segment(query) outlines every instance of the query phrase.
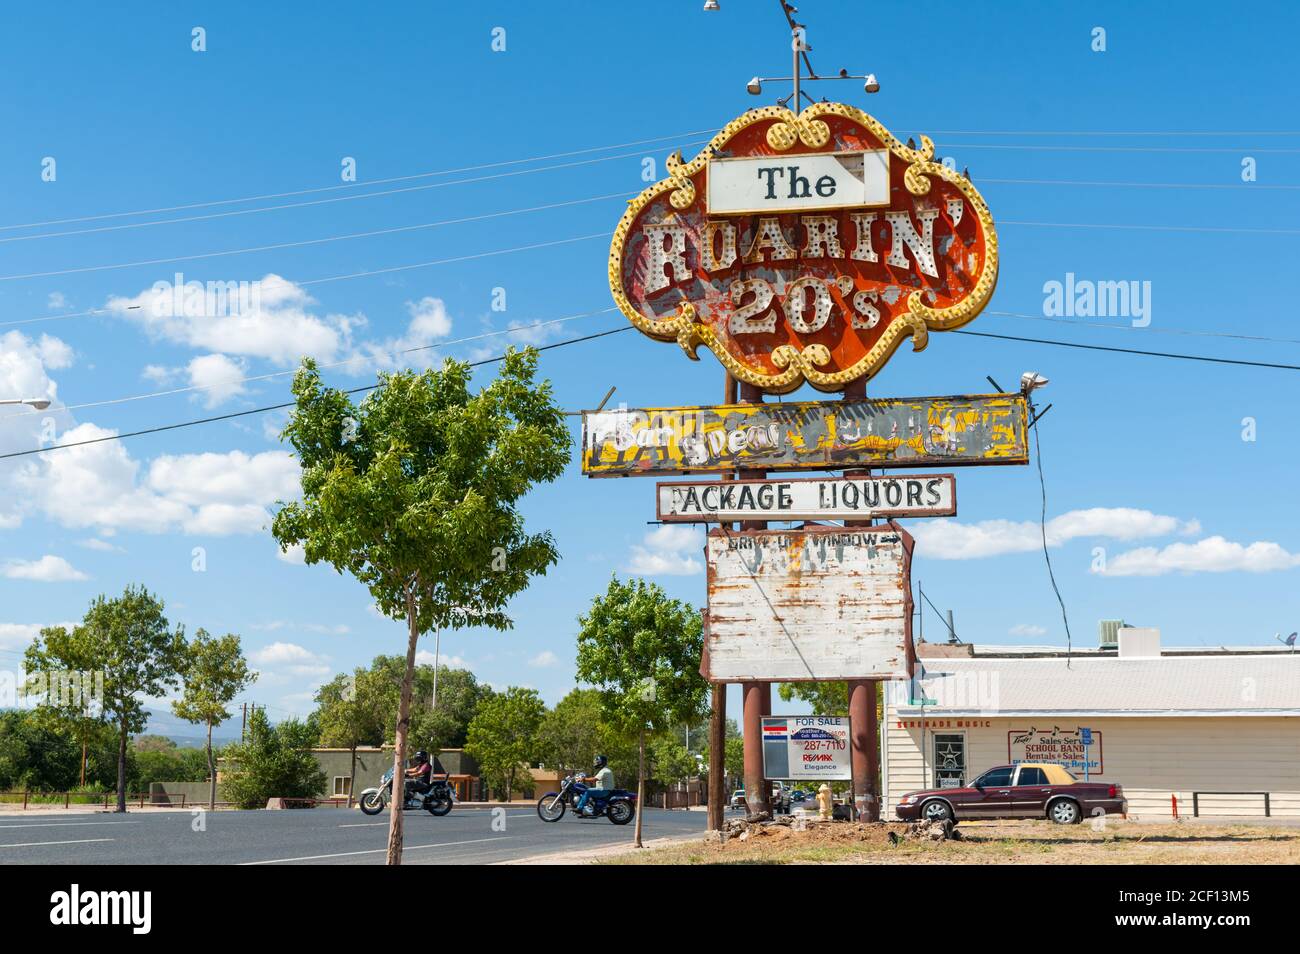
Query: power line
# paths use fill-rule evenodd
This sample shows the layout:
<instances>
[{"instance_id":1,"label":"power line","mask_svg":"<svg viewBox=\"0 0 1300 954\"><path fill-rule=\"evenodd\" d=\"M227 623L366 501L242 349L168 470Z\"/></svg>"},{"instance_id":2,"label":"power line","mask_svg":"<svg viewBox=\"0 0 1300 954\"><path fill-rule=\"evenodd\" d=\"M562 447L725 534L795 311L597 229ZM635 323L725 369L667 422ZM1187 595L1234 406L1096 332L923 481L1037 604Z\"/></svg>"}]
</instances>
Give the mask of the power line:
<instances>
[{"instance_id":1,"label":"power line","mask_svg":"<svg viewBox=\"0 0 1300 954\"><path fill-rule=\"evenodd\" d=\"M1048 339L1042 339L963 330L956 330L950 333L996 339L1048 345L1085 350L1119 353L1230 365L1300 371L1300 365L1264 362L1196 355L1192 355L1108 346L1086 344Z\"/></svg>"},{"instance_id":2,"label":"power line","mask_svg":"<svg viewBox=\"0 0 1300 954\"><path fill-rule=\"evenodd\" d=\"M641 153L630 153L619 155L508 172L416 186L322 199L258 208L237 210L178 218L66 231L0 238L0 243L5 243L99 233L164 225L181 224L235 216L240 216L400 194L492 180L634 157ZM702 140L684 145L699 145Z\"/></svg>"},{"instance_id":3,"label":"power line","mask_svg":"<svg viewBox=\"0 0 1300 954\"><path fill-rule=\"evenodd\" d=\"M328 370L348 366L374 368L381 359L389 359L404 355L440 349L499 336L531 331L580 319L617 311L617 307L612 306L602 309L574 314L555 319L516 326L431 344L383 352L374 352L366 356L356 355L339 361L317 365L321 370ZM295 374L297 367L260 374L227 379L211 384L182 387L147 393L64 406L54 409L60 413L121 404L147 399L226 388L233 385L272 379ZM25 416L46 415L50 412L28 408L22 412L4 416L5 421L21 420Z\"/></svg>"},{"instance_id":4,"label":"power line","mask_svg":"<svg viewBox=\"0 0 1300 954\"><path fill-rule=\"evenodd\" d=\"M997 227L1013 226L1078 229L1145 231L1163 231L1187 233L1295 235L1300 234L1300 229L1288 229L1237 227L1187 226L1170 225L1079 223L1061 223L1030 221L1006 220L996 223Z\"/></svg>"},{"instance_id":5,"label":"power line","mask_svg":"<svg viewBox=\"0 0 1300 954\"><path fill-rule=\"evenodd\" d=\"M6 231L149 214L156 214L247 202L284 198L342 190L364 188L372 186L539 161L544 161L672 139L712 133L712 130L697 130L677 134L546 155L466 166L444 170L426 172L330 186L275 193L216 200L165 207L152 208L0 226L0 231Z\"/></svg>"},{"instance_id":6,"label":"power line","mask_svg":"<svg viewBox=\"0 0 1300 954\"><path fill-rule=\"evenodd\" d=\"M81 267L34 273L0 276L0 281L8 281L76 274L191 261L259 252L280 250L420 230L567 207L635 195L635 192L621 192L530 207L512 209L427 223L423 223L313 239L155 259Z\"/></svg>"},{"instance_id":7,"label":"power line","mask_svg":"<svg viewBox=\"0 0 1300 954\"><path fill-rule=\"evenodd\" d=\"M166 425L157 426L124 433L108 435L69 443L0 454L0 460L41 454L56 450L82 446L175 430L188 427L234 419L294 407L296 402L287 402L279 404L255 408ZM536 351L540 352L597 339L631 330L631 324L560 342L534 347ZM505 354L467 363L468 367L477 367L504 360ZM344 394L364 393L380 387L376 384L342 390Z\"/></svg>"},{"instance_id":8,"label":"power line","mask_svg":"<svg viewBox=\"0 0 1300 954\"><path fill-rule=\"evenodd\" d=\"M1292 184L1271 184L1254 182L1200 183L1139 182L1104 180L1051 180L1004 178L994 178L979 176L979 183L1049 186L1109 187L1124 188L1173 189L1291 191L1300 190L1300 185Z\"/></svg>"},{"instance_id":9,"label":"power line","mask_svg":"<svg viewBox=\"0 0 1300 954\"><path fill-rule=\"evenodd\" d=\"M1068 326L1072 326L1152 333L1173 334L1187 336L1205 337L1269 343L1300 344L1300 339L1293 339L1187 329L1087 321L1077 319L989 310L983 313L989 316L1041 321Z\"/></svg>"}]
</instances>

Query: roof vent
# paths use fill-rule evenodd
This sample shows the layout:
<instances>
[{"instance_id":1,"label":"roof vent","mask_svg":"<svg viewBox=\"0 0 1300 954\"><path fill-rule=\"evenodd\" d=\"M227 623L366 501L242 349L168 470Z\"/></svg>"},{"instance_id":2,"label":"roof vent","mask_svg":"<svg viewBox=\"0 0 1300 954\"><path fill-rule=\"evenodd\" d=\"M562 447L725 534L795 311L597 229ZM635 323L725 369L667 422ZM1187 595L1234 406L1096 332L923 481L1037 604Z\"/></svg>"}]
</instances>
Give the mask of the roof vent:
<instances>
[{"instance_id":1,"label":"roof vent","mask_svg":"<svg viewBox=\"0 0 1300 954\"><path fill-rule=\"evenodd\" d=\"M1122 620L1110 619L1108 620L1100 620L1098 625L1099 635L1099 647L1103 649L1118 649L1118 631L1128 625Z\"/></svg>"},{"instance_id":2,"label":"roof vent","mask_svg":"<svg viewBox=\"0 0 1300 954\"><path fill-rule=\"evenodd\" d=\"M1157 658L1161 656L1160 639L1160 632L1158 628L1147 628L1123 627L1118 632L1118 654L1120 658Z\"/></svg>"}]
</instances>

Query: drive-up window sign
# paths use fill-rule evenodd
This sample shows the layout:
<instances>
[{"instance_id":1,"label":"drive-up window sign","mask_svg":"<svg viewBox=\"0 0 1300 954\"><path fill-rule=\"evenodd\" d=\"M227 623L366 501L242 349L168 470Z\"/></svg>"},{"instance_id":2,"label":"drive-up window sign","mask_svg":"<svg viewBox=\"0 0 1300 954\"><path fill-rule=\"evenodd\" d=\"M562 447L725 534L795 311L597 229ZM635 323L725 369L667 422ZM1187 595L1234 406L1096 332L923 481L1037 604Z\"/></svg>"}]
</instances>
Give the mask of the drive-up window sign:
<instances>
[{"instance_id":1,"label":"drive-up window sign","mask_svg":"<svg viewBox=\"0 0 1300 954\"><path fill-rule=\"evenodd\" d=\"M847 717L823 716L800 716L764 717L762 721L764 777L773 780L848 780L852 779L849 721Z\"/></svg>"}]
</instances>

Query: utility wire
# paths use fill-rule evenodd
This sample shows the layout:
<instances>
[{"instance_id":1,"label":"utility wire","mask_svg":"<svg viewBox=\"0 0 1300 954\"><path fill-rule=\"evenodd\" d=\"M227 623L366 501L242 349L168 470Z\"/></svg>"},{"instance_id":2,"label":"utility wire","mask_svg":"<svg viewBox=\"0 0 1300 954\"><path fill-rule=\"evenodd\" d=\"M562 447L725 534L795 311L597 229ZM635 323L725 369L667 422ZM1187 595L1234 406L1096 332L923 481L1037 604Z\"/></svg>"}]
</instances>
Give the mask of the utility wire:
<instances>
[{"instance_id":1,"label":"utility wire","mask_svg":"<svg viewBox=\"0 0 1300 954\"><path fill-rule=\"evenodd\" d=\"M205 418L146 428L130 432L109 435L73 442L1 454L0 460L29 456L61 449L88 445L175 430L192 426L229 420L294 407L297 402L288 402L212 416ZM633 326L629 325L533 348L540 352L597 339L631 330ZM477 367L505 360L505 354L467 363L468 367ZM375 390L380 385L374 384L342 390L343 394L354 394Z\"/></svg>"},{"instance_id":2,"label":"utility wire","mask_svg":"<svg viewBox=\"0 0 1300 954\"><path fill-rule=\"evenodd\" d=\"M555 319L501 329L456 339L402 349L353 356L339 361L317 365L321 370L328 370L342 367L373 368L382 360L395 358L399 356L440 349L499 336L522 333L585 318L617 311L615 306L574 314ZM227 379L211 384L180 387L165 390L63 406L57 410L64 412L128 403L140 400L227 388L233 385L268 380L294 374L299 369L295 368ZM19 420L26 416L49 414L45 411L29 408L23 412L4 416L6 421Z\"/></svg>"},{"instance_id":3,"label":"utility wire","mask_svg":"<svg viewBox=\"0 0 1300 954\"><path fill-rule=\"evenodd\" d=\"M1039 321L1062 325L1148 333L1172 334L1186 336L1217 338L1256 342L1294 344L1300 344L1300 339L1294 339L1221 332L1154 326L1143 326L1079 320L1079 319L989 310L982 313L989 316Z\"/></svg>"},{"instance_id":4,"label":"utility wire","mask_svg":"<svg viewBox=\"0 0 1300 954\"><path fill-rule=\"evenodd\" d=\"M139 215L156 214L256 201L284 198L342 190L365 188L372 186L519 164L563 158L690 136L712 134L713 130L706 129L566 152L466 166L444 170L426 172L323 187L202 202L58 219L0 226L0 231L4 231L84 222Z\"/></svg>"},{"instance_id":5,"label":"utility wire","mask_svg":"<svg viewBox=\"0 0 1300 954\"><path fill-rule=\"evenodd\" d=\"M432 222L282 243L123 263L116 263L24 274L0 276L0 281L9 281L166 264L325 244L334 242L414 231L568 207L619 198L625 199L636 192L621 192L537 206L505 210Z\"/></svg>"},{"instance_id":6,"label":"utility wire","mask_svg":"<svg viewBox=\"0 0 1300 954\"><path fill-rule=\"evenodd\" d=\"M1072 654L1072 638L1066 608L1059 587L1055 578L1046 536L1046 520L1047 502L1039 434L1040 428L1034 427L1035 455L1040 482L1041 500L1040 527L1043 552L1051 584L1059 603L1067 638L1067 668L1070 668ZM1030 407L1032 412L1033 407L1031 402Z\"/></svg>"},{"instance_id":7,"label":"utility wire","mask_svg":"<svg viewBox=\"0 0 1300 954\"><path fill-rule=\"evenodd\" d=\"M1042 344L1076 349L1128 354L1186 360L1229 365L1300 371L1300 365L1264 362L1175 353L1087 344L1048 339L1044 339L962 330L955 330L949 333L1003 340Z\"/></svg>"},{"instance_id":8,"label":"utility wire","mask_svg":"<svg viewBox=\"0 0 1300 954\"><path fill-rule=\"evenodd\" d=\"M6 237L0 238L0 244L40 239L91 234L164 225L181 224L221 218L254 214L400 194L492 180L639 156L638 152L488 175L388 190L326 198L266 207L236 210L177 218L48 233ZM698 145L705 141L697 141L684 145Z\"/></svg>"}]
</instances>

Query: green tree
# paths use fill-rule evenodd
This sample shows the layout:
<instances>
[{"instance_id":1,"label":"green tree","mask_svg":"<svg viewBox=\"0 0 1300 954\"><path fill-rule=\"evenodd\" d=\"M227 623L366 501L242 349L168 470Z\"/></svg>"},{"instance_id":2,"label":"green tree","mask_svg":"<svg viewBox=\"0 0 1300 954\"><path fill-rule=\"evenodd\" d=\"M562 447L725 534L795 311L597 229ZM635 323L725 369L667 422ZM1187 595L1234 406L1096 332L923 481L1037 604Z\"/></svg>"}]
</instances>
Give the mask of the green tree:
<instances>
[{"instance_id":1,"label":"green tree","mask_svg":"<svg viewBox=\"0 0 1300 954\"><path fill-rule=\"evenodd\" d=\"M417 638L435 627L445 630L474 625L507 630L513 623L504 611L508 600L559 559L551 534L526 534L517 502L538 482L556 480L569 460L569 434L548 382L535 384L537 352L510 350L497 378L476 394L470 391L470 366L448 359L440 370L380 375L378 387L357 406L342 391L324 387L314 362L307 360L294 378L295 410L283 434L292 444L301 464L302 501L284 506L274 518L273 532L283 548L301 544L307 563L325 562L365 583L382 614L407 622L407 648L394 737L394 771L399 778L405 763ZM391 811L387 863L401 864L402 811Z\"/></svg>"},{"instance_id":2,"label":"green tree","mask_svg":"<svg viewBox=\"0 0 1300 954\"><path fill-rule=\"evenodd\" d=\"M227 767L222 785L229 800L244 808L262 808L271 797L314 798L325 793L326 778L312 752L315 741L314 731L303 721L290 718L271 727L263 709L257 708L249 719L246 742L229 745L224 752Z\"/></svg>"},{"instance_id":3,"label":"green tree","mask_svg":"<svg viewBox=\"0 0 1300 954\"><path fill-rule=\"evenodd\" d=\"M473 673L467 670L438 666L436 689L436 706L433 705L434 684L432 678L433 666L422 666L427 678L419 681L428 686L428 692L420 694L411 714L410 742L413 746L436 752L446 748L460 748L465 745L469 726L481 701L491 695L491 690L479 683Z\"/></svg>"},{"instance_id":4,"label":"green tree","mask_svg":"<svg viewBox=\"0 0 1300 954\"><path fill-rule=\"evenodd\" d=\"M509 686L504 692L497 693L482 702L469 728L466 752L478 762L481 775L499 800L506 801L517 788L524 789L526 777L531 784L528 767L538 757L538 733L546 708L535 690Z\"/></svg>"},{"instance_id":5,"label":"green tree","mask_svg":"<svg viewBox=\"0 0 1300 954\"><path fill-rule=\"evenodd\" d=\"M785 701L798 700L808 704L814 714L844 716L848 715L848 701L847 682L813 682L783 683L778 688L779 697Z\"/></svg>"},{"instance_id":6,"label":"green tree","mask_svg":"<svg viewBox=\"0 0 1300 954\"><path fill-rule=\"evenodd\" d=\"M130 734L144 730L148 720L143 697L157 697L176 685L185 657L185 642L182 628L172 630L163 612L165 604L142 587L127 587L121 596L110 600L102 595L93 601L82 622L71 634L61 627L45 629L26 652L27 671L49 675L83 666L104 676L100 712L118 728L117 812L125 812L128 751Z\"/></svg>"},{"instance_id":7,"label":"green tree","mask_svg":"<svg viewBox=\"0 0 1300 954\"><path fill-rule=\"evenodd\" d=\"M378 672L358 668L351 674L340 674L317 690L315 694L320 745L348 748L350 752L350 780L356 778L356 750L359 745L381 745L389 722L389 711L395 707L398 688ZM348 791L348 808L354 803L351 784Z\"/></svg>"},{"instance_id":8,"label":"green tree","mask_svg":"<svg viewBox=\"0 0 1300 954\"><path fill-rule=\"evenodd\" d=\"M212 748L212 729L232 717L226 706L257 679L257 673L250 671L243 655L239 637L233 633L215 639L203 629L199 629L187 647L181 666L183 697L172 704L173 711L182 720L206 726L205 751L207 760L209 787L209 810L215 810L217 787L216 771Z\"/></svg>"},{"instance_id":9,"label":"green tree","mask_svg":"<svg viewBox=\"0 0 1300 954\"><path fill-rule=\"evenodd\" d=\"M683 781L700 773L699 765L694 755L685 749L684 740L673 733L664 732L655 736L650 745L651 774L653 778L666 785Z\"/></svg>"},{"instance_id":10,"label":"green tree","mask_svg":"<svg viewBox=\"0 0 1300 954\"><path fill-rule=\"evenodd\" d=\"M600 692L592 688L575 688L544 716L538 735L538 760L550 767L563 772L590 771L596 754L605 754L616 779L633 777L636 773L637 747L634 739L630 741L604 721Z\"/></svg>"},{"instance_id":11,"label":"green tree","mask_svg":"<svg viewBox=\"0 0 1300 954\"><path fill-rule=\"evenodd\" d=\"M51 732L71 736L80 745L79 786L86 786L90 741L104 723L104 710L96 697L102 689L102 675L96 680L96 649L88 631L76 626L71 632L62 627L43 628L26 654L25 663L29 676L23 691L39 700L35 712L35 719Z\"/></svg>"},{"instance_id":12,"label":"green tree","mask_svg":"<svg viewBox=\"0 0 1300 954\"><path fill-rule=\"evenodd\" d=\"M170 739L160 736L150 735L137 737L132 740L131 751L133 757L130 761L128 774L132 785L138 791L146 791L151 782L200 782L209 779L208 761L203 749L181 748Z\"/></svg>"},{"instance_id":13,"label":"green tree","mask_svg":"<svg viewBox=\"0 0 1300 954\"><path fill-rule=\"evenodd\" d=\"M698 671L703 642L700 614L686 604L669 598L659 586L638 579L625 582L612 578L604 595L594 599L590 611L579 619L577 678L600 689L605 722L638 740L638 804L644 804L646 725L662 727L699 721L705 714L708 685ZM634 845L642 845L642 812L637 813Z\"/></svg>"}]
</instances>

